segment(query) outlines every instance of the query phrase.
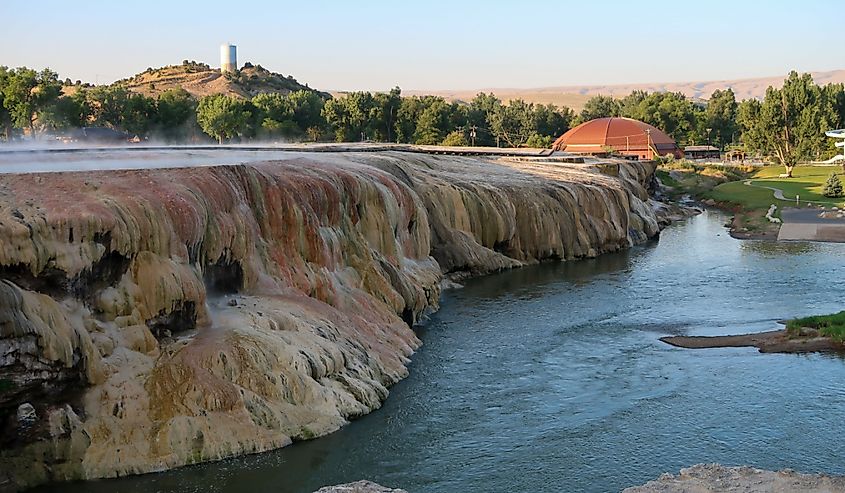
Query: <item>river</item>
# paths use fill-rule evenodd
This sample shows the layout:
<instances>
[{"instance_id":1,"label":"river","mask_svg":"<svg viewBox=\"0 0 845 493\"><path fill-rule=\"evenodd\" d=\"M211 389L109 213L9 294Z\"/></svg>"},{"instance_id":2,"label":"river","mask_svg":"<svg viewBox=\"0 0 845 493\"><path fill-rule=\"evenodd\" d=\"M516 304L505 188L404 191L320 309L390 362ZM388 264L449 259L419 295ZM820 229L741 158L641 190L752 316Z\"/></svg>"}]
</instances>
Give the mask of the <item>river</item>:
<instances>
[{"instance_id":1,"label":"river","mask_svg":"<svg viewBox=\"0 0 845 493\"><path fill-rule=\"evenodd\" d=\"M383 408L331 435L273 452L138 477L50 486L38 491L147 493L156 491L297 493L364 478L417 493L464 492L616 491L695 463L747 464L768 469L792 468L804 472L845 473L841 455L841 425L845 420L845 361L838 356L761 354L751 348L688 350L667 346L657 339L668 334L710 335L774 329L777 319L842 310L845 244L743 242L727 236L722 213L710 212L665 229L659 241L621 253L590 260L540 265L477 279L444 294L441 310L418 330L424 345L413 358L409 377L394 387Z\"/></svg>"}]
</instances>

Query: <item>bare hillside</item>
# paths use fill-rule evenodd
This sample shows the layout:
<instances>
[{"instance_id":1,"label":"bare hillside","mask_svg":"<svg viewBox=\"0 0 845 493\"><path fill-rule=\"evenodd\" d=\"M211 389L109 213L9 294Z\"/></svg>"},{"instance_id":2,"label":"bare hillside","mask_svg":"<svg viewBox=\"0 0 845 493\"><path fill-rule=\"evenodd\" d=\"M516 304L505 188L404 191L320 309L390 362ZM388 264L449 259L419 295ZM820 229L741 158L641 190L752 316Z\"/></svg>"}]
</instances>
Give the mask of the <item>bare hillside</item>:
<instances>
[{"instance_id":1,"label":"bare hillside","mask_svg":"<svg viewBox=\"0 0 845 493\"><path fill-rule=\"evenodd\" d=\"M650 92L680 92L693 99L708 99L714 90L732 88L739 100L764 97L767 86L779 87L787 75L778 76L729 80L667 83L650 83L615 85L595 85L548 87L520 89L516 88L485 88L474 90L460 90L456 91L446 90L432 91L418 90L406 91L411 95L433 94L442 96L450 100L470 101L478 92L492 92L505 101L520 99L530 102L564 105L580 111L588 98L598 94L623 97L635 90L642 90ZM825 72L812 72L813 78L818 84L845 83L845 69Z\"/></svg>"},{"instance_id":2,"label":"bare hillside","mask_svg":"<svg viewBox=\"0 0 845 493\"><path fill-rule=\"evenodd\" d=\"M261 93L287 93L298 90L312 90L306 85L301 84L291 76L285 76L269 71L258 65L247 64L236 74L224 74L218 69L212 69L207 64L192 62L147 70L132 77L115 82L116 85L121 85L132 91L149 96L156 96L169 89L180 87L198 98L214 94L225 94L233 96L248 98Z\"/></svg>"}]
</instances>

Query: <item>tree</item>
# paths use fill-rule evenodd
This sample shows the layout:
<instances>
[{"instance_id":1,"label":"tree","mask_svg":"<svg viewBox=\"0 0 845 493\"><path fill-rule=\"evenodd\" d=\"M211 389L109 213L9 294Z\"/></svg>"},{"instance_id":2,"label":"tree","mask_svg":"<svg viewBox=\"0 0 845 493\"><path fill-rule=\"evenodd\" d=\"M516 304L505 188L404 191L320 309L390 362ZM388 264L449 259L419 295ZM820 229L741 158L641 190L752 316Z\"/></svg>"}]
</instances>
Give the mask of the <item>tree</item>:
<instances>
[{"instance_id":1,"label":"tree","mask_svg":"<svg viewBox=\"0 0 845 493\"><path fill-rule=\"evenodd\" d=\"M276 93L266 93L257 95L252 99L252 103L258 111L258 118L261 127L264 132L270 135L281 135L288 138L303 134L302 132L293 121L294 115L293 109L288 98L282 94Z\"/></svg>"},{"instance_id":2,"label":"tree","mask_svg":"<svg viewBox=\"0 0 845 493\"><path fill-rule=\"evenodd\" d=\"M551 137L553 140L567 131L571 126L572 122L575 117L574 113L569 107L558 107L552 104L545 105L541 104L534 105L534 126L536 131L536 135L543 137Z\"/></svg>"},{"instance_id":3,"label":"tree","mask_svg":"<svg viewBox=\"0 0 845 493\"><path fill-rule=\"evenodd\" d=\"M156 117L156 105L155 100L141 94L128 93L124 110L120 117L120 127L130 134L138 136L143 136L147 135L151 125Z\"/></svg>"},{"instance_id":4,"label":"tree","mask_svg":"<svg viewBox=\"0 0 845 493\"><path fill-rule=\"evenodd\" d=\"M492 94L479 93L470 102L467 112L467 122L469 127L475 127L476 131L475 145L484 146L492 146L496 144L496 138L490 128L490 124L491 116L498 111L502 104L501 100L496 97Z\"/></svg>"},{"instance_id":5,"label":"tree","mask_svg":"<svg viewBox=\"0 0 845 493\"><path fill-rule=\"evenodd\" d=\"M708 139L712 134L712 142L716 144L720 147L724 147L727 143L732 143L737 129L736 121L737 113L737 105L734 93L731 88L724 90L717 90L713 92L707 103L705 111L705 125L708 130Z\"/></svg>"},{"instance_id":6,"label":"tree","mask_svg":"<svg viewBox=\"0 0 845 493\"><path fill-rule=\"evenodd\" d=\"M7 67L3 66L0 66L0 125L2 125L4 140L8 142L11 138L12 126L12 119L11 114L5 103L5 92L7 91L8 81L11 74Z\"/></svg>"},{"instance_id":7,"label":"tree","mask_svg":"<svg viewBox=\"0 0 845 493\"><path fill-rule=\"evenodd\" d=\"M114 129L122 129L124 117L126 113L129 95L129 92L125 88L116 86L98 86L86 92L87 98L92 109L92 114L95 125L102 126L107 126Z\"/></svg>"},{"instance_id":8,"label":"tree","mask_svg":"<svg viewBox=\"0 0 845 493\"><path fill-rule=\"evenodd\" d=\"M841 181L835 173L831 173L828 179L825 184L823 191L823 195L826 197L837 198L843 196L843 186Z\"/></svg>"},{"instance_id":9,"label":"tree","mask_svg":"<svg viewBox=\"0 0 845 493\"><path fill-rule=\"evenodd\" d=\"M80 87L75 90L72 94L63 97L59 99L60 111L69 127L81 127L87 125L92 115L93 111L87 97L87 90Z\"/></svg>"},{"instance_id":10,"label":"tree","mask_svg":"<svg viewBox=\"0 0 845 493\"><path fill-rule=\"evenodd\" d=\"M801 75L793 71L789 75L780 89L769 87L762 103L754 102L745 102L739 107L738 119L742 129L743 142L751 149L775 160L785 167L787 176L791 177L794 166L799 162L820 157L823 151L827 150L829 145L823 133L839 120L832 101L827 100L825 93L814 83L809 73Z\"/></svg>"},{"instance_id":11,"label":"tree","mask_svg":"<svg viewBox=\"0 0 845 493\"><path fill-rule=\"evenodd\" d=\"M55 103L61 92L61 84L56 73L48 69L39 72L25 67L21 67L7 72L6 76L3 101L3 105L9 113L12 123L19 128L28 128L31 135L35 135L36 130L35 126L38 114Z\"/></svg>"},{"instance_id":12,"label":"tree","mask_svg":"<svg viewBox=\"0 0 845 493\"><path fill-rule=\"evenodd\" d=\"M648 98L649 94L648 92L641 90L635 90L620 100L620 116L637 119L636 116L640 110L640 105Z\"/></svg>"},{"instance_id":13,"label":"tree","mask_svg":"<svg viewBox=\"0 0 845 493\"><path fill-rule=\"evenodd\" d=\"M293 119L299 128L309 134L309 129L317 129L321 133L326 127L326 122L321 114L325 101L319 94L313 91L303 90L300 90L289 93L287 97L291 108L293 112Z\"/></svg>"},{"instance_id":14,"label":"tree","mask_svg":"<svg viewBox=\"0 0 845 493\"><path fill-rule=\"evenodd\" d=\"M620 116L621 110L620 102L609 96L598 95L592 97L586 101L584 108L579 115L576 122L578 124L598 118L613 117Z\"/></svg>"},{"instance_id":15,"label":"tree","mask_svg":"<svg viewBox=\"0 0 845 493\"><path fill-rule=\"evenodd\" d=\"M395 139L395 126L399 110L401 106L401 88L395 87L387 93L378 93L374 95L375 108L371 112L371 116L377 124L376 131L376 140L384 140L392 143Z\"/></svg>"},{"instance_id":16,"label":"tree","mask_svg":"<svg viewBox=\"0 0 845 493\"><path fill-rule=\"evenodd\" d=\"M375 121L371 118L376 105L372 94L368 92L352 92L343 97L329 100L323 107L322 114L329 126L334 130L336 141L341 142L347 142L364 140L368 138L374 138L375 129L384 128L384 122Z\"/></svg>"},{"instance_id":17,"label":"tree","mask_svg":"<svg viewBox=\"0 0 845 493\"><path fill-rule=\"evenodd\" d=\"M181 87L167 90L159 95L156 102L156 124L158 132L167 140L178 140L185 139L188 135L193 133L196 126L196 116L197 100L189 93Z\"/></svg>"},{"instance_id":18,"label":"tree","mask_svg":"<svg viewBox=\"0 0 845 493\"><path fill-rule=\"evenodd\" d=\"M440 97L428 100L432 103L420 113L413 136L413 140L415 144L426 145L436 145L442 141L449 125L449 106L444 99Z\"/></svg>"},{"instance_id":19,"label":"tree","mask_svg":"<svg viewBox=\"0 0 845 493\"><path fill-rule=\"evenodd\" d=\"M663 92L649 93L640 92L631 95L623 101L626 113L622 116L639 120L654 126L664 131L680 144L702 141L702 135L707 134L703 129L703 110L687 98L681 93L669 93Z\"/></svg>"},{"instance_id":20,"label":"tree","mask_svg":"<svg viewBox=\"0 0 845 493\"><path fill-rule=\"evenodd\" d=\"M491 131L500 141L511 147L518 147L523 146L531 134L536 132L536 124L533 105L527 103L519 99L512 100L506 105L499 106L490 116L489 122Z\"/></svg>"},{"instance_id":21,"label":"tree","mask_svg":"<svg viewBox=\"0 0 845 493\"><path fill-rule=\"evenodd\" d=\"M199 102L197 109L197 120L200 126L205 133L217 139L221 145L224 139L229 139L245 134L248 130L247 126L252 114L246 107L244 101L225 95L220 94L203 97Z\"/></svg>"},{"instance_id":22,"label":"tree","mask_svg":"<svg viewBox=\"0 0 845 493\"><path fill-rule=\"evenodd\" d=\"M540 135L536 133L532 133L528 138L525 143L525 147L534 148L551 148L554 141L553 137L548 135Z\"/></svg>"}]
</instances>

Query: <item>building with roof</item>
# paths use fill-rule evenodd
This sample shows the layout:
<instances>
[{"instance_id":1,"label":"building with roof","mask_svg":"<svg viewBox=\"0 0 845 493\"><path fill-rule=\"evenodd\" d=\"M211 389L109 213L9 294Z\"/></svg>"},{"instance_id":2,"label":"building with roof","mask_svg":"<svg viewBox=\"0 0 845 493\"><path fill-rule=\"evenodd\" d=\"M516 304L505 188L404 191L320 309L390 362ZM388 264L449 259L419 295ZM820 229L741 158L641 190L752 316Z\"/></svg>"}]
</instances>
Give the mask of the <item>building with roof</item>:
<instances>
[{"instance_id":1,"label":"building with roof","mask_svg":"<svg viewBox=\"0 0 845 493\"><path fill-rule=\"evenodd\" d=\"M684 147L684 158L693 160L710 159L714 159L718 160L721 159L721 153L718 147L708 145L693 145Z\"/></svg>"},{"instance_id":2,"label":"building with roof","mask_svg":"<svg viewBox=\"0 0 845 493\"><path fill-rule=\"evenodd\" d=\"M573 153L599 155L606 155L615 153L634 159L650 160L658 156L671 155L679 159L683 157L683 153L672 138L656 127L634 119L619 117L608 117L591 120L571 129L562 135L554 142L553 149Z\"/></svg>"}]
</instances>

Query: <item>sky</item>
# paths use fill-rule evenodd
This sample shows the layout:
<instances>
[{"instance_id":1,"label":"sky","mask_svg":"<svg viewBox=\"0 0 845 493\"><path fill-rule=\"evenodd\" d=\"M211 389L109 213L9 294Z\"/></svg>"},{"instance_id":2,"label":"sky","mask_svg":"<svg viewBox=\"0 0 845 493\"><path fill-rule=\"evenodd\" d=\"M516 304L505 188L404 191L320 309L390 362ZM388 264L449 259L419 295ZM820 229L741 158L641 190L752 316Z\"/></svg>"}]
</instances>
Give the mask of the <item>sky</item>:
<instances>
[{"instance_id":1,"label":"sky","mask_svg":"<svg viewBox=\"0 0 845 493\"><path fill-rule=\"evenodd\" d=\"M497 1L493 0L364 1L321 0L279 1L149 0L137 1L0 0L0 65L52 68L63 78L104 84L151 68L195 59L219 67L219 44L230 42L238 46L238 64L249 61L322 90L385 90L398 85L403 89L458 90L489 88L527 88L574 85L699 81L780 75L793 71L825 71L845 68L843 0L698 1L666 0Z\"/></svg>"}]
</instances>

